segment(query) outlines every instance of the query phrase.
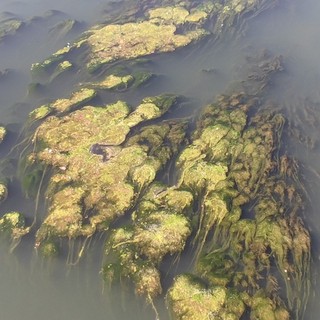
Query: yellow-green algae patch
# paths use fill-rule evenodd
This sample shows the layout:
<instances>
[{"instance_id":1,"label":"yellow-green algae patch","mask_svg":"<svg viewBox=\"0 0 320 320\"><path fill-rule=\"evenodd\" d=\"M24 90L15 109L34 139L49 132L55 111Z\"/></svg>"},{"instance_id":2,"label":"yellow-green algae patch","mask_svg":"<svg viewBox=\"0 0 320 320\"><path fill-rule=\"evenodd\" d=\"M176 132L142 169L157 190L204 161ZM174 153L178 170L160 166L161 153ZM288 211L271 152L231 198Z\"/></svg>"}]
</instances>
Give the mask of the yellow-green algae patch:
<instances>
[{"instance_id":1,"label":"yellow-green algae patch","mask_svg":"<svg viewBox=\"0 0 320 320\"><path fill-rule=\"evenodd\" d=\"M190 31L185 34L177 34L175 24L165 25L158 25L149 21L144 21L140 23L128 23L121 25L108 25L100 29L92 30L92 34L88 37L87 42L90 46L91 50L89 68L98 64L102 64L121 59L131 59L159 52L170 52L175 50L176 48L185 46L206 34L205 30L198 30Z\"/></svg>"},{"instance_id":2,"label":"yellow-green algae patch","mask_svg":"<svg viewBox=\"0 0 320 320\"><path fill-rule=\"evenodd\" d=\"M49 213L37 233L37 245L47 238L62 237L74 238L80 236L91 236L97 229L105 229L117 217L123 214L132 206L140 191L154 180L157 173L173 155L184 138L184 124L166 122L165 124L148 126L142 129L125 142L127 136L131 128L144 121L158 118L170 108L176 101L176 97L169 95L145 98L133 112L126 103L120 101L114 104L103 107L92 107L88 106L60 118L54 116L50 117L40 125L34 137L34 143L39 149L28 157L29 164L33 166L37 164L53 166L54 170L51 177L47 193L50 200Z\"/></svg>"}]
</instances>

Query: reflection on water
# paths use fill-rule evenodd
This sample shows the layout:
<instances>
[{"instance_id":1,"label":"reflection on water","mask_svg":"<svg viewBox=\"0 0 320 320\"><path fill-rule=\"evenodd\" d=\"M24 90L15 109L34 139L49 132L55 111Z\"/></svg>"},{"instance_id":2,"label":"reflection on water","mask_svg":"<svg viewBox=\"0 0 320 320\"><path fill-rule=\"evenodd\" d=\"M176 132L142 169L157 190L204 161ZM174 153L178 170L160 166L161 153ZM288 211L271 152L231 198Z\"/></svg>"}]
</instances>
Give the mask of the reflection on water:
<instances>
[{"instance_id":1,"label":"reflection on water","mask_svg":"<svg viewBox=\"0 0 320 320\"><path fill-rule=\"evenodd\" d=\"M227 86L236 76L237 67L252 50L266 49L284 56L286 71L275 81L270 98L284 108L290 125L300 131L294 135L300 142L293 138L288 140L287 150L301 161L303 173L302 179L309 194L310 202L305 219L311 230L313 245L315 283L320 254L320 219L315 211L319 206L320 168L318 123L320 119L320 67L318 61L320 55L319 20L320 3L315 0L307 0L303 2L297 0L290 3L284 2L276 9L252 20L248 26L247 33L239 40L224 39L217 43L201 43L193 47L183 49L174 54L156 56L153 60L152 71L163 76L161 83L148 88L148 94L157 94L164 91L169 91L185 95L192 98L192 107L196 108L212 100L214 96L224 91ZM101 264L102 242L95 246L95 252L90 252L78 267L68 267L62 259L47 263L37 257L31 243L26 238L14 254L8 254L4 244L0 249L1 262L0 267L0 319L17 319L22 317L27 320L53 319L154 319L154 313L139 300L132 295L130 288L113 287L111 292L103 286L99 273ZM0 79L0 111L1 123L9 128L9 138L0 150L0 154L3 158L14 142L28 113L48 98L60 97L71 90L72 80L58 84L54 91L48 91L43 95L25 97L31 80L29 70L32 63L42 60L78 36L82 30L103 18L106 1L98 0L87 1L59 0L53 2L48 0L24 0L20 1L2 0L0 6L0 14L8 12L25 22L25 26L18 35L10 38L0 45L0 70L8 69L8 73ZM19 210L31 219L34 208L33 201L23 199L19 186L13 182L10 192L13 196L1 206L1 212L12 210ZM78 27L71 32L64 33L55 28L60 22L73 18L79 22ZM311 314L319 314L320 308L313 304L308 309L308 319L314 318ZM141 92L127 98L136 102L147 92ZM161 319L166 319L167 315L160 305ZM15 173L15 160L13 159L10 175ZM315 300L320 297L320 292L314 291ZM116 94L108 98L114 100L118 98Z\"/></svg>"}]
</instances>

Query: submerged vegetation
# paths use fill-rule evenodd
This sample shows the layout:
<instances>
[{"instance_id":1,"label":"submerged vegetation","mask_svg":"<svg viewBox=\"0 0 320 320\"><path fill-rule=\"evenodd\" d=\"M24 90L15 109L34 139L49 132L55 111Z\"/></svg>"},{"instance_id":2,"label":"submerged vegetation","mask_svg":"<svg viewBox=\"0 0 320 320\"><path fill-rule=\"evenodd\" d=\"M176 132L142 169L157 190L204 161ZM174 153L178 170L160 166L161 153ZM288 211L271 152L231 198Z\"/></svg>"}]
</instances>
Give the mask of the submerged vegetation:
<instances>
[{"instance_id":1,"label":"submerged vegetation","mask_svg":"<svg viewBox=\"0 0 320 320\"><path fill-rule=\"evenodd\" d=\"M112 23L94 28L85 33L79 41L60 50L44 61L32 65L34 76L46 74L52 80L67 70L79 72L90 78L66 98L61 98L38 107L29 114L31 137L21 155L20 168L22 185L27 196L35 198L37 208L41 191L45 190L47 213L37 230L32 229L35 235L35 246L46 258L59 254L59 240L82 241L81 249L67 261L74 264L83 255L88 239L99 233L106 232L105 260L102 272L106 281L128 279L134 283L136 293L145 296L152 305L155 298L164 292L173 319L239 319L250 313L250 319L299 319L304 311L309 291L310 237L300 217L303 205L296 163L283 153L280 147L285 117L268 106L263 97L271 78L283 69L280 58L263 55L256 59L241 85L204 108L194 124L188 119L174 119L175 108L181 104L181 97L175 93L144 97L137 105L130 105L123 96L110 103L102 102L104 89L117 90L119 95L129 87L133 89L152 78L152 72L127 67L127 61L153 54L174 51L206 36L215 39L241 22L243 17L252 16L271 6L273 2L248 0L244 1L232 0L223 2L202 1L177 3L169 6L139 7L132 16L140 14L138 21ZM192 257L188 274L176 274L169 288L163 287L162 263L171 259L177 262L180 255L187 251ZM0 221L0 230L16 241L31 230L20 213L13 212L3 215ZM7 197L6 185L0 184L0 202ZM116 70L117 64L126 65Z\"/></svg>"}]
</instances>

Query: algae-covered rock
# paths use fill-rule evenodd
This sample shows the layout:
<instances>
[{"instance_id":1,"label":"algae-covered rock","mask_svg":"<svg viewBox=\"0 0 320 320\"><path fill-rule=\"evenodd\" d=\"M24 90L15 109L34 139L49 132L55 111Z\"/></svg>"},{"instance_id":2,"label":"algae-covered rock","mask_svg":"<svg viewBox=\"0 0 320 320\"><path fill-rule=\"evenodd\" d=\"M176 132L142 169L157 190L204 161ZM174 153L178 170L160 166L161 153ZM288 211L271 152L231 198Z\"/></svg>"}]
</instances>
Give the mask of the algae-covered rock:
<instances>
[{"instance_id":1,"label":"algae-covered rock","mask_svg":"<svg viewBox=\"0 0 320 320\"><path fill-rule=\"evenodd\" d=\"M5 137L7 132L5 128L0 126L0 144L1 144Z\"/></svg>"}]
</instances>

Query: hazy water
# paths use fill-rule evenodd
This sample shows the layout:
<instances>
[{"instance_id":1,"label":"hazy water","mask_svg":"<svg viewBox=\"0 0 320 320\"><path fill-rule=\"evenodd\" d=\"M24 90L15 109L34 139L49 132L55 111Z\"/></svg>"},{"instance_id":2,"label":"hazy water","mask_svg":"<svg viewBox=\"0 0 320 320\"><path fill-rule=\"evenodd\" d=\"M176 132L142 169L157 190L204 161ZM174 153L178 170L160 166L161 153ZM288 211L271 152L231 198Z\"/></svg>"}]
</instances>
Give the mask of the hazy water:
<instances>
[{"instance_id":1,"label":"hazy water","mask_svg":"<svg viewBox=\"0 0 320 320\"><path fill-rule=\"evenodd\" d=\"M223 92L235 77L237 67L244 62L246 55L266 48L275 54L284 55L286 70L274 83L271 99L283 107L290 122L299 126L305 135L318 141L312 150L306 147L306 143L299 143L294 140L287 141L287 150L302 162L303 178L311 200L307 208L305 220L310 226L313 240L314 270L315 274L313 282L317 284L320 249L320 219L317 209L320 204L320 159L319 128L316 120L313 127L303 120L311 118L320 121L320 32L320 3L315 0L295 1L285 1L276 9L266 13L250 22L246 34L239 40L226 39L214 44L210 43L198 45L180 50L174 54L161 55L154 58L153 71L163 75L160 83L147 89L147 94L157 94L164 91L171 91L192 98L192 107L196 108L212 100L215 95ZM89 251L87 257L76 267L68 267L62 259L48 263L37 257L32 247L32 241L26 238L14 254L8 254L5 245L0 247L0 319L11 320L22 318L26 320L55 319L81 320L88 319L154 319L154 312L131 293L131 288L112 287L112 292L104 288L99 273L102 259L103 241L96 238L95 250ZM21 18L27 25L16 37L9 38L4 44L0 44L0 71L9 67L10 71L7 78L0 80L0 122L9 127L9 138L0 149L0 156L4 157L17 135L28 113L49 97L35 97L26 99L28 84L31 80L29 70L32 63L41 61L61 47L78 36L82 30L102 19L107 1L93 0L30 0L16 1L2 0L0 4L0 13L9 12ZM1 206L1 212L12 210L20 210L31 219L35 203L23 199L18 184L13 184L10 191L12 197ZM75 19L81 22L78 29L65 36L58 36L51 29L65 19ZM61 97L73 89L63 82L59 92L47 93ZM315 304L310 305L308 319L314 319L320 311L320 307ZM133 101L139 100L146 91L126 97ZM167 315L160 304L161 319L166 319ZM320 292L314 289L315 302L320 296ZM215 69L214 73L204 73L203 69ZM109 99L118 99L116 94ZM48 10L58 10L49 14Z\"/></svg>"}]
</instances>

